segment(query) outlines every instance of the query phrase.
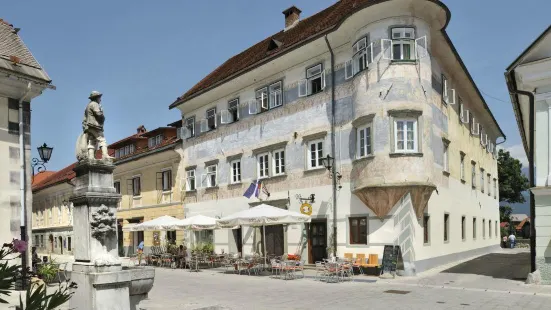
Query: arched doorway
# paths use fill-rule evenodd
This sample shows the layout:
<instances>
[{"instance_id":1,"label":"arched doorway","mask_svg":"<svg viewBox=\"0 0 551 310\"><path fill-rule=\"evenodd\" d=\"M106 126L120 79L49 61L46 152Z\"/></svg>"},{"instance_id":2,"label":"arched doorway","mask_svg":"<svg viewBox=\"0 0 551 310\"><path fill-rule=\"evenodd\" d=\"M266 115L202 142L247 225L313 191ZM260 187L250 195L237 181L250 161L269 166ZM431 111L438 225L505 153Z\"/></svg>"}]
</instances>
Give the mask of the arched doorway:
<instances>
[{"instance_id":1,"label":"arched doorway","mask_svg":"<svg viewBox=\"0 0 551 310\"><path fill-rule=\"evenodd\" d=\"M52 234L49 235L50 249L52 253L54 250L54 238Z\"/></svg>"},{"instance_id":2,"label":"arched doorway","mask_svg":"<svg viewBox=\"0 0 551 310\"><path fill-rule=\"evenodd\" d=\"M58 238L59 239L58 243L59 241L59 245L61 254L63 254L63 239L60 235Z\"/></svg>"}]
</instances>

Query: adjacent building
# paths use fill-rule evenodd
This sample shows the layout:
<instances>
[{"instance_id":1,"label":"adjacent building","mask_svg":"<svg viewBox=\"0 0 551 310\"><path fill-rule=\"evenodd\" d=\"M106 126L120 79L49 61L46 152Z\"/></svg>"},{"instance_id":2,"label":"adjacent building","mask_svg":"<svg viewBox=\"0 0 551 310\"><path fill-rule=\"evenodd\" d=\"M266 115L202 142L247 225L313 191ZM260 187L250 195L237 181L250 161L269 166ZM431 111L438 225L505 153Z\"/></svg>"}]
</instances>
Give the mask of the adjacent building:
<instances>
[{"instance_id":1,"label":"adjacent building","mask_svg":"<svg viewBox=\"0 0 551 310\"><path fill-rule=\"evenodd\" d=\"M220 217L264 203L298 212L310 213L309 207L301 207L304 202L310 202L312 222L306 225L266 226L266 251L270 254L296 253L311 264L328 256L336 237L337 254L341 256L345 253L382 254L384 245L400 245L405 261L415 263L417 271L472 255L486 253L500 245L497 177L496 140L505 137L446 32L451 12L439 1L390 0L384 1L342 0L316 14L301 20L301 10L293 6L283 12L282 29L226 61L169 106L182 112L182 159L184 191L182 198L188 216L199 214ZM197 233L198 239L213 240L216 251L251 253L264 251L260 229L242 227L234 230L220 230ZM255 180L260 180L265 189L259 199L243 197L244 193ZM337 173L336 197L333 196L332 178L323 159L329 154L334 160L331 166Z\"/></svg>"},{"instance_id":2,"label":"adjacent building","mask_svg":"<svg viewBox=\"0 0 551 310\"><path fill-rule=\"evenodd\" d=\"M140 242L144 240L146 252L152 246L166 244L164 242L183 243L183 232L123 232L123 227L165 215L183 218L183 209L180 196L180 187L178 174L181 155L178 151L181 147L179 135L181 122L180 121L147 132L144 126L137 128L135 134L109 145L110 154L115 157L114 186L122 196L117 214L118 220L118 232L120 256L132 255ZM38 252L71 255L73 250L73 207L69 200L73 190L72 179L76 176L73 170L75 163L57 172L43 172L37 175L33 187L34 200L32 217L33 239L38 248Z\"/></svg>"},{"instance_id":3,"label":"adjacent building","mask_svg":"<svg viewBox=\"0 0 551 310\"><path fill-rule=\"evenodd\" d=\"M506 69L505 76L524 148L529 160L531 193L530 200L531 207L530 222L531 236L532 271L540 270L543 283L551 284L551 231L549 227L551 223L551 192L550 188L551 184L551 27L549 27Z\"/></svg>"},{"instance_id":4,"label":"adjacent building","mask_svg":"<svg viewBox=\"0 0 551 310\"><path fill-rule=\"evenodd\" d=\"M0 18L0 238L1 242L9 242L14 238L21 239L21 208L25 209L27 214L31 213L32 198L31 189L31 180L32 170L30 164L31 160L30 139L31 100L42 94L45 89L55 89L49 77L23 42L18 34L20 30ZM26 216L26 227L30 227L31 222L30 216ZM22 155L21 150L25 150Z\"/></svg>"}]
</instances>

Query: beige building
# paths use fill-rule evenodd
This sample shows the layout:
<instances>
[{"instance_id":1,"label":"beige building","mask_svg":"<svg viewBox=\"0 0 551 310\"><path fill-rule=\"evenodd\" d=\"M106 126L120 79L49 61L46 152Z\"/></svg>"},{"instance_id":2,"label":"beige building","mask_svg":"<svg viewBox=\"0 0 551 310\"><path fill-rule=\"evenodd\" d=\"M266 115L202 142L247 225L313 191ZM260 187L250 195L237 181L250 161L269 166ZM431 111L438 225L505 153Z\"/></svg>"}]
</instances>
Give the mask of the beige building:
<instances>
[{"instance_id":1,"label":"beige building","mask_svg":"<svg viewBox=\"0 0 551 310\"><path fill-rule=\"evenodd\" d=\"M20 239L21 215L22 206L30 215L32 202L31 187L31 146L30 134L31 100L37 97L46 89L55 89L46 73L25 45L18 34L19 30L0 18L0 242L8 242L15 238ZM30 216L26 216L27 220L25 227L30 227L31 221ZM22 172L22 162L26 162L26 169ZM22 145L24 145L25 152L21 153Z\"/></svg>"},{"instance_id":2,"label":"beige building","mask_svg":"<svg viewBox=\"0 0 551 310\"><path fill-rule=\"evenodd\" d=\"M182 232L123 232L123 227L165 215L183 218L184 210L181 203L179 175L180 155L179 121L167 126L148 131L141 125L135 134L109 145L111 155L115 157L114 186L122 196L117 214L118 224L119 249L121 256L132 254L140 242L144 241L146 252L153 245L163 245L168 241L181 244L183 240ZM61 170L46 175L38 174L33 189L34 198L32 219L33 239L38 246L38 253L48 253L72 255L73 245L72 213L74 208L68 203L72 190L71 181L75 176L73 164Z\"/></svg>"}]
</instances>

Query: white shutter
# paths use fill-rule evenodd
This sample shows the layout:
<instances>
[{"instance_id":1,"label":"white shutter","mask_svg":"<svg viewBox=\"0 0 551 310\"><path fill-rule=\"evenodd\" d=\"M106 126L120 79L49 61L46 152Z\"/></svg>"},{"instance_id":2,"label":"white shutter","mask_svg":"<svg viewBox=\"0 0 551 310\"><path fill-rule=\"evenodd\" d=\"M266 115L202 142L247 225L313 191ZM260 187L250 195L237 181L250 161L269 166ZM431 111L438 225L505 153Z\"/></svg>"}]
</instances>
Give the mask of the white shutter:
<instances>
[{"instance_id":1,"label":"white shutter","mask_svg":"<svg viewBox=\"0 0 551 310\"><path fill-rule=\"evenodd\" d=\"M321 73L321 89L324 90L326 86L326 74L324 69Z\"/></svg>"},{"instance_id":2,"label":"white shutter","mask_svg":"<svg viewBox=\"0 0 551 310\"><path fill-rule=\"evenodd\" d=\"M485 147L487 144L487 134L483 133L484 131L484 129L482 129L480 134L480 142L483 147Z\"/></svg>"},{"instance_id":3,"label":"white shutter","mask_svg":"<svg viewBox=\"0 0 551 310\"><path fill-rule=\"evenodd\" d=\"M232 114L227 110L221 110L221 124L228 124L233 122L232 118Z\"/></svg>"},{"instance_id":4,"label":"white shutter","mask_svg":"<svg viewBox=\"0 0 551 310\"><path fill-rule=\"evenodd\" d=\"M455 89L450 89L448 92L448 96L446 102L447 103L454 106L455 102L456 93L455 95Z\"/></svg>"},{"instance_id":5,"label":"white shutter","mask_svg":"<svg viewBox=\"0 0 551 310\"><path fill-rule=\"evenodd\" d=\"M199 184L196 184L196 187L201 188L209 187L208 186L208 174L202 174L200 180Z\"/></svg>"},{"instance_id":6,"label":"white shutter","mask_svg":"<svg viewBox=\"0 0 551 310\"><path fill-rule=\"evenodd\" d=\"M255 115L253 114L258 114L258 105L256 100L250 100L248 104L249 114Z\"/></svg>"},{"instance_id":7,"label":"white shutter","mask_svg":"<svg viewBox=\"0 0 551 310\"><path fill-rule=\"evenodd\" d=\"M358 59L360 58L362 54L360 53L355 55L352 60L353 61L352 65L353 69L353 75L355 75L360 71L359 68L359 63Z\"/></svg>"},{"instance_id":8,"label":"white shutter","mask_svg":"<svg viewBox=\"0 0 551 310\"><path fill-rule=\"evenodd\" d=\"M260 105L261 105L263 109L268 109L268 98L267 100L266 95L264 92L261 94L260 101Z\"/></svg>"},{"instance_id":9,"label":"white shutter","mask_svg":"<svg viewBox=\"0 0 551 310\"><path fill-rule=\"evenodd\" d=\"M366 57L368 64L374 63L373 62L374 57L373 54L373 42L368 45L370 46L367 46L366 51L370 51L369 52Z\"/></svg>"},{"instance_id":10,"label":"white shutter","mask_svg":"<svg viewBox=\"0 0 551 310\"><path fill-rule=\"evenodd\" d=\"M464 109L462 112L461 119L462 123L467 124L469 124L470 120L470 111L468 109ZM463 104L461 107L463 108Z\"/></svg>"},{"instance_id":11,"label":"white shutter","mask_svg":"<svg viewBox=\"0 0 551 310\"><path fill-rule=\"evenodd\" d=\"M298 89L299 97L303 97L307 96L308 92L308 86L307 88L308 82L308 80L307 79L303 79L298 82Z\"/></svg>"},{"instance_id":12,"label":"white shutter","mask_svg":"<svg viewBox=\"0 0 551 310\"><path fill-rule=\"evenodd\" d=\"M474 117L472 118L471 129L471 134L474 136L478 136L480 133L480 124L476 123L476 121Z\"/></svg>"},{"instance_id":13,"label":"white shutter","mask_svg":"<svg viewBox=\"0 0 551 310\"><path fill-rule=\"evenodd\" d=\"M392 40L386 39L381 39L381 44L382 58L384 59L391 60L392 58L393 53L392 48Z\"/></svg>"},{"instance_id":14,"label":"white shutter","mask_svg":"<svg viewBox=\"0 0 551 310\"><path fill-rule=\"evenodd\" d=\"M185 139L190 138L191 134L191 131L186 127L181 127L180 130L181 133L180 134L182 139Z\"/></svg>"},{"instance_id":15,"label":"white shutter","mask_svg":"<svg viewBox=\"0 0 551 310\"><path fill-rule=\"evenodd\" d=\"M206 119L202 119L200 122L200 128L201 132L205 132L209 131L208 124L208 120Z\"/></svg>"},{"instance_id":16,"label":"white shutter","mask_svg":"<svg viewBox=\"0 0 551 310\"><path fill-rule=\"evenodd\" d=\"M426 36L422 36L424 37L417 38L415 41L415 50L417 59L423 58L427 56L428 55L427 44L427 40Z\"/></svg>"},{"instance_id":17,"label":"white shutter","mask_svg":"<svg viewBox=\"0 0 551 310\"><path fill-rule=\"evenodd\" d=\"M347 80L353 77L353 73L352 64L353 59L351 59L345 62L345 79Z\"/></svg>"}]
</instances>

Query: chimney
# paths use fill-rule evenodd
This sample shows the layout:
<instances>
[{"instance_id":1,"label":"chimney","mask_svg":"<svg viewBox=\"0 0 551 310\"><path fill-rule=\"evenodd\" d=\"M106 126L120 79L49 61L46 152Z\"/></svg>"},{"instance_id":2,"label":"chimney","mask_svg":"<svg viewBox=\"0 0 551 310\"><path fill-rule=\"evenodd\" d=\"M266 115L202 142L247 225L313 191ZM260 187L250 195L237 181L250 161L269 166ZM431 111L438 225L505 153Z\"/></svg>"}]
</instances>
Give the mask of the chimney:
<instances>
[{"instance_id":1,"label":"chimney","mask_svg":"<svg viewBox=\"0 0 551 310\"><path fill-rule=\"evenodd\" d=\"M144 125L141 125L141 126L137 128L137 134L140 135L147 132L147 131Z\"/></svg>"},{"instance_id":2,"label":"chimney","mask_svg":"<svg viewBox=\"0 0 551 310\"><path fill-rule=\"evenodd\" d=\"M284 31L286 31L290 29L296 25L299 21L301 10L299 9L295 6L291 6L291 7L287 9L282 12L284 14L285 18L285 26Z\"/></svg>"}]
</instances>

